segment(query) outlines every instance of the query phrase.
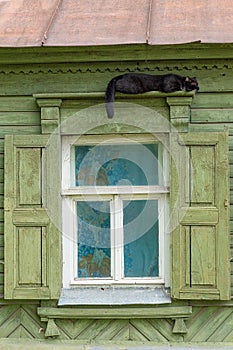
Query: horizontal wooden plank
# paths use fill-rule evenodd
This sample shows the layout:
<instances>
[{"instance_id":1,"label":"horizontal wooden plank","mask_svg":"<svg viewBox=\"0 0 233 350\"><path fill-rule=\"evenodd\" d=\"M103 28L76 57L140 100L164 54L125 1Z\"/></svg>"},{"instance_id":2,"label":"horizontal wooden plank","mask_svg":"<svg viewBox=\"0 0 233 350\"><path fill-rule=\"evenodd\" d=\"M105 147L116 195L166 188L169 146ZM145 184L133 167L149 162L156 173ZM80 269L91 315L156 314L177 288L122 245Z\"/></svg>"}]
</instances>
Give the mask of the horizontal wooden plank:
<instances>
[{"instance_id":1,"label":"horizontal wooden plank","mask_svg":"<svg viewBox=\"0 0 233 350\"><path fill-rule=\"evenodd\" d=\"M2 74L1 76L0 95L17 95L19 91L22 95L37 94L42 92L61 91L61 85L63 93L69 93L86 92L88 86L88 91L97 92L105 92L107 84L110 79L117 75L128 71L137 72L144 72L154 74L165 74L172 71L182 75L187 74L187 70L182 65L178 71L176 68L176 63L159 68L160 63L155 64L151 63L149 68L147 63L142 63L141 67L135 67L135 62L131 62L123 67L117 68L121 65L112 62L106 67L101 66L101 71L99 71L97 63L91 68L86 64L79 68L75 67L73 69L66 65L60 69L56 66L54 67L46 67L45 72L41 74L39 79L37 74L22 74L23 78L16 74ZM222 92L225 90L232 91L232 78L230 75L223 78L223 77L214 75L210 76L210 70L202 70L189 68L193 75L197 75L202 92ZM77 75L81 75L83 77L77 82ZM48 74L48 70L53 70L55 74ZM38 69L36 68L33 70L37 73ZM80 74L81 69L85 74ZM227 73L230 71L226 69L225 72Z\"/></svg>"},{"instance_id":2,"label":"horizontal wooden plank","mask_svg":"<svg viewBox=\"0 0 233 350\"><path fill-rule=\"evenodd\" d=\"M233 237L233 221L230 221L229 228L230 226L230 233Z\"/></svg>"},{"instance_id":3,"label":"horizontal wooden plank","mask_svg":"<svg viewBox=\"0 0 233 350\"><path fill-rule=\"evenodd\" d=\"M30 138L26 135L22 134L21 135L17 134L15 136L14 134L13 140L14 146L23 147L41 147L45 146L48 142L50 137L50 135L36 135Z\"/></svg>"},{"instance_id":4,"label":"horizontal wooden plank","mask_svg":"<svg viewBox=\"0 0 233 350\"><path fill-rule=\"evenodd\" d=\"M86 108L88 108L94 105L103 104L104 102L104 95L105 94L101 93L101 97L97 98L91 98L87 96L92 94L83 94L83 98L82 99L82 94L80 94L78 99L74 97L73 99L65 99L62 101L61 112L66 109L73 109L80 110ZM132 100L139 104L145 104L155 108L164 107L168 110L168 106L166 102L166 98L165 96L160 98L153 98L149 93L141 95L130 95L117 93L115 97L115 101L122 100L128 100L132 102Z\"/></svg>"},{"instance_id":5,"label":"horizontal wooden plank","mask_svg":"<svg viewBox=\"0 0 233 350\"><path fill-rule=\"evenodd\" d=\"M134 197L137 198L137 195L145 195L146 199L153 198L157 195L158 197L160 194L169 193L169 187L161 186L134 186L133 188L133 192L132 194L132 189L130 189L126 186L110 186L106 187L102 186L95 186L95 190L98 195L105 195L109 196L110 199L112 195L119 194L121 194L123 199L125 194L126 198L130 195L131 201ZM69 196L78 196L93 195L93 189L89 186L80 186L82 187L77 187L65 190L62 191L62 195Z\"/></svg>"},{"instance_id":6,"label":"horizontal wooden plank","mask_svg":"<svg viewBox=\"0 0 233 350\"><path fill-rule=\"evenodd\" d=\"M15 288L13 294L13 298L16 299L24 299L28 300L39 299L50 299L50 292L49 288L45 287L41 287L37 288L35 287L25 288L19 287L21 288ZM6 295L5 298L6 299L7 299Z\"/></svg>"},{"instance_id":7,"label":"horizontal wooden plank","mask_svg":"<svg viewBox=\"0 0 233 350\"><path fill-rule=\"evenodd\" d=\"M230 257L233 259L233 233L231 229L230 236ZM233 269L233 260L231 262L231 266ZM230 226L232 227L232 223Z\"/></svg>"},{"instance_id":8,"label":"horizontal wooden plank","mask_svg":"<svg viewBox=\"0 0 233 350\"><path fill-rule=\"evenodd\" d=\"M229 132L230 137L231 136L233 136L233 127L232 123L202 123L190 123L189 126L189 131L192 132L220 132L222 131Z\"/></svg>"},{"instance_id":9,"label":"horizontal wooden plank","mask_svg":"<svg viewBox=\"0 0 233 350\"><path fill-rule=\"evenodd\" d=\"M3 209L4 205L4 195L2 194L0 194L0 209Z\"/></svg>"},{"instance_id":10,"label":"horizontal wooden plank","mask_svg":"<svg viewBox=\"0 0 233 350\"><path fill-rule=\"evenodd\" d=\"M224 139L225 142L225 133L217 133L211 132L213 133L206 132L208 133L201 132L203 133L186 133L180 134L178 139L180 145L203 145L203 138L205 141L205 145L211 146L209 145L211 145L215 146L217 142L218 142L223 139Z\"/></svg>"},{"instance_id":11,"label":"horizontal wooden plank","mask_svg":"<svg viewBox=\"0 0 233 350\"><path fill-rule=\"evenodd\" d=\"M233 111L232 107L227 109L192 109L191 114L191 122L194 123L202 123L200 122L207 123L228 123L233 121Z\"/></svg>"},{"instance_id":12,"label":"horizontal wooden plank","mask_svg":"<svg viewBox=\"0 0 233 350\"><path fill-rule=\"evenodd\" d=\"M200 207L188 207L190 208L185 208L181 210L180 219L181 217L181 223L184 225L203 225L208 224L206 225L213 224L213 225L217 224L219 215L218 214L218 210L214 208L210 207L198 208Z\"/></svg>"},{"instance_id":13,"label":"horizontal wooden plank","mask_svg":"<svg viewBox=\"0 0 233 350\"><path fill-rule=\"evenodd\" d=\"M115 107L115 119L107 119L105 108L104 106L88 110L84 110L79 113L71 115L66 121L62 120L61 128L61 132L63 135L70 134L68 135L79 134L108 134L131 133L142 133L149 132L153 133L160 132L170 132L170 126L165 115L157 114L152 110L148 108L146 109L138 105L136 106L132 104L120 104ZM129 113L130 109L132 113Z\"/></svg>"},{"instance_id":14,"label":"horizontal wooden plank","mask_svg":"<svg viewBox=\"0 0 233 350\"><path fill-rule=\"evenodd\" d=\"M185 290L185 289L180 291L181 298L186 300L193 299L198 299L203 300L203 298L206 300L218 300L220 299L219 290L217 289L209 289L207 288L203 290L203 289L194 288L191 290Z\"/></svg>"},{"instance_id":15,"label":"horizontal wooden plank","mask_svg":"<svg viewBox=\"0 0 233 350\"><path fill-rule=\"evenodd\" d=\"M233 206L230 206L230 220L233 221Z\"/></svg>"},{"instance_id":16,"label":"horizontal wooden plank","mask_svg":"<svg viewBox=\"0 0 233 350\"><path fill-rule=\"evenodd\" d=\"M173 307L169 305L169 307L163 307L147 308L143 307L137 308L119 308L115 307L107 308L109 307L103 308L104 307L99 308L95 307L85 308L72 309L68 308L48 308L38 307L38 314L42 317L56 318L67 319L85 318L94 319L108 319L112 318L117 319L124 319L129 318L155 318L188 317L192 312L192 306L181 306Z\"/></svg>"},{"instance_id":17,"label":"horizontal wooden plank","mask_svg":"<svg viewBox=\"0 0 233 350\"><path fill-rule=\"evenodd\" d=\"M13 211L13 215L12 217L13 223L17 226L28 226L26 225L33 226L43 226L48 225L49 221L48 215L45 209L38 209L34 208L32 209L28 209L24 208L26 209L17 209ZM0 209L0 213L1 215L1 211Z\"/></svg>"},{"instance_id":18,"label":"horizontal wooden plank","mask_svg":"<svg viewBox=\"0 0 233 350\"><path fill-rule=\"evenodd\" d=\"M231 162L229 165L229 173L230 177L233 177L233 165Z\"/></svg>"},{"instance_id":19,"label":"horizontal wooden plank","mask_svg":"<svg viewBox=\"0 0 233 350\"><path fill-rule=\"evenodd\" d=\"M0 259L1 261L4 257L4 248L2 247L0 247Z\"/></svg>"},{"instance_id":20,"label":"horizontal wooden plank","mask_svg":"<svg viewBox=\"0 0 233 350\"><path fill-rule=\"evenodd\" d=\"M229 150L233 150L233 136L229 135L228 139L229 145Z\"/></svg>"},{"instance_id":21,"label":"horizontal wooden plank","mask_svg":"<svg viewBox=\"0 0 233 350\"><path fill-rule=\"evenodd\" d=\"M4 137L0 138L0 154L3 153L4 153L4 143L5 145Z\"/></svg>"},{"instance_id":22,"label":"horizontal wooden plank","mask_svg":"<svg viewBox=\"0 0 233 350\"><path fill-rule=\"evenodd\" d=\"M0 138L6 135L16 135L20 134L24 135L36 134L40 134L41 132L41 127L39 126L29 126L25 125L27 126L1 126L0 129Z\"/></svg>"},{"instance_id":23,"label":"horizontal wooden plank","mask_svg":"<svg viewBox=\"0 0 233 350\"><path fill-rule=\"evenodd\" d=\"M10 111L14 112L25 111L40 111L40 109L36 102L35 98L31 96L10 96L2 97L1 95L0 100L0 112L5 112Z\"/></svg>"},{"instance_id":24,"label":"horizontal wooden plank","mask_svg":"<svg viewBox=\"0 0 233 350\"><path fill-rule=\"evenodd\" d=\"M147 124L151 124L154 119L154 124L156 121L158 130L163 118L165 118L167 121L169 117L169 111L168 107L154 107L154 101L150 99L150 103L147 103L143 100L139 100L127 101L123 102L119 100L116 100L114 108L116 118L118 123L127 122L130 126L130 122L133 126L138 120L139 127L143 123L143 119L148 118ZM107 118L105 107L103 103L101 104L91 105L86 108L75 109L69 108L65 109L61 109L61 123L63 123L70 118L71 125L73 122L72 117L74 121L78 120L81 125L80 125L83 129L87 123L87 119L90 119L92 122L92 127L97 126L101 123L106 124L113 122ZM64 128L63 124L62 126L63 130Z\"/></svg>"},{"instance_id":25,"label":"horizontal wooden plank","mask_svg":"<svg viewBox=\"0 0 233 350\"><path fill-rule=\"evenodd\" d=\"M2 153L0 153L0 169L4 169L4 157Z\"/></svg>"},{"instance_id":26,"label":"horizontal wooden plank","mask_svg":"<svg viewBox=\"0 0 233 350\"><path fill-rule=\"evenodd\" d=\"M101 58L102 62L115 60L121 62L137 59L137 64L140 59L148 64L148 60L160 60L165 59L169 61L174 60L182 60L185 56L187 61L191 60L191 65L197 58L200 59L213 59L213 64L216 63L216 59L233 58L232 45L208 44L202 45L204 44L197 42L199 43L190 43L186 45L155 45L157 46L142 44L120 45L93 46L68 47L44 47L43 49L26 47L22 48L2 48L2 52L0 58L0 62L8 64L12 63L15 64L36 63L41 62L45 63L64 62L88 62L89 67L91 62L96 62ZM205 68L208 72L209 70Z\"/></svg>"},{"instance_id":27,"label":"horizontal wooden plank","mask_svg":"<svg viewBox=\"0 0 233 350\"><path fill-rule=\"evenodd\" d=\"M5 126L11 125L14 126L26 125L31 126L39 126L41 122L40 117L40 112L24 112L26 111L19 112L15 112L11 111L13 112L0 112L0 127Z\"/></svg>"},{"instance_id":28,"label":"horizontal wooden plank","mask_svg":"<svg viewBox=\"0 0 233 350\"><path fill-rule=\"evenodd\" d=\"M0 222L3 222L4 220L4 213L3 209L0 209Z\"/></svg>"},{"instance_id":29,"label":"horizontal wooden plank","mask_svg":"<svg viewBox=\"0 0 233 350\"><path fill-rule=\"evenodd\" d=\"M231 187L230 196L230 205L233 206L233 190Z\"/></svg>"},{"instance_id":30,"label":"horizontal wooden plank","mask_svg":"<svg viewBox=\"0 0 233 350\"><path fill-rule=\"evenodd\" d=\"M230 166L233 165L233 151L230 150L229 153L229 164Z\"/></svg>"},{"instance_id":31,"label":"horizontal wooden plank","mask_svg":"<svg viewBox=\"0 0 233 350\"><path fill-rule=\"evenodd\" d=\"M105 91L99 90L98 91L89 89L84 91L72 92L66 93L68 92L52 93L36 93L32 95L37 99L52 99L75 100L81 100L79 101L86 100L91 101L91 100L95 101L99 100L99 104L105 102ZM168 97L190 97L191 99L195 96L195 92L193 91L188 92L180 91L171 92L167 93L158 91L151 91L143 93L135 94L131 94L116 92L115 98L126 100L138 100L138 102L144 99L145 100L165 99ZM167 104L162 104L165 106ZM82 77L85 79L85 76Z\"/></svg>"},{"instance_id":32,"label":"horizontal wooden plank","mask_svg":"<svg viewBox=\"0 0 233 350\"><path fill-rule=\"evenodd\" d=\"M192 113L194 108L218 108L216 109L223 108L232 108L233 92L224 92L202 93L200 90L195 96L192 103Z\"/></svg>"},{"instance_id":33,"label":"horizontal wooden plank","mask_svg":"<svg viewBox=\"0 0 233 350\"><path fill-rule=\"evenodd\" d=\"M0 166L0 183L3 183L4 177L4 171L3 168L2 170Z\"/></svg>"}]
</instances>

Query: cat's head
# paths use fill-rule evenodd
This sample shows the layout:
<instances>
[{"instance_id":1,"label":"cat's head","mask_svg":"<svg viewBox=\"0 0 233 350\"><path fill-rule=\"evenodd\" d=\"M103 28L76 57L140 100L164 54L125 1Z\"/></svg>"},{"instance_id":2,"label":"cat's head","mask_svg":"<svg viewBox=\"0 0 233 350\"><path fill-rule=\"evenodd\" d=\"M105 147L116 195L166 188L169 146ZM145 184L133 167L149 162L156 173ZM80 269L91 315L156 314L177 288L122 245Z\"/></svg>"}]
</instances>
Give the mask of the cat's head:
<instances>
[{"instance_id":1,"label":"cat's head","mask_svg":"<svg viewBox=\"0 0 233 350\"><path fill-rule=\"evenodd\" d=\"M187 76L186 78L185 76L184 85L185 91L187 91L187 92L195 90L197 92L199 89L198 83L196 79L196 77L191 78Z\"/></svg>"}]
</instances>

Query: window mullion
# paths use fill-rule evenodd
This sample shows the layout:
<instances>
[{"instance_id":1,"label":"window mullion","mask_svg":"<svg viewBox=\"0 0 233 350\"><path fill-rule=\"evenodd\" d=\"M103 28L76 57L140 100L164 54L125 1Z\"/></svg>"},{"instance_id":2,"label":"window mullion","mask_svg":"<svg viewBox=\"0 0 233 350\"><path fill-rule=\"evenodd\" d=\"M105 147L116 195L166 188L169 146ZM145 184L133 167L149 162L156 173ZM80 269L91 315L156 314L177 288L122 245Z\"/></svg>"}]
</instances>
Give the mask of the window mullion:
<instances>
[{"instance_id":1,"label":"window mullion","mask_svg":"<svg viewBox=\"0 0 233 350\"><path fill-rule=\"evenodd\" d=\"M123 247L124 243L123 236L123 202L120 198L119 196L114 196L112 201L111 204L111 242L112 250L111 248L112 260L112 273L113 279L118 281L122 279L124 275L123 260Z\"/></svg>"}]
</instances>

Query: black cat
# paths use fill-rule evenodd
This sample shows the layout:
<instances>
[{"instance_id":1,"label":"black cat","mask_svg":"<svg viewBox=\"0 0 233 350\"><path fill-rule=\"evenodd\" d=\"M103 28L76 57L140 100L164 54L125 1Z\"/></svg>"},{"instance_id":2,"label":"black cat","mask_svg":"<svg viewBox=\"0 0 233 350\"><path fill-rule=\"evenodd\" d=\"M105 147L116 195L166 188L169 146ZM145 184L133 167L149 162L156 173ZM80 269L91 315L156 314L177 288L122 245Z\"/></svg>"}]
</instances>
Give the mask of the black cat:
<instances>
[{"instance_id":1,"label":"black cat","mask_svg":"<svg viewBox=\"0 0 233 350\"><path fill-rule=\"evenodd\" d=\"M181 90L186 92L195 90L197 91L199 90L198 83L196 78L185 77L178 75L174 74L158 75L154 75L135 73L129 73L114 77L108 84L105 95L106 107L108 118L112 118L114 114L114 108L115 92L118 92L132 94L136 94L143 93L151 91L159 91L163 92L168 93Z\"/></svg>"}]
</instances>

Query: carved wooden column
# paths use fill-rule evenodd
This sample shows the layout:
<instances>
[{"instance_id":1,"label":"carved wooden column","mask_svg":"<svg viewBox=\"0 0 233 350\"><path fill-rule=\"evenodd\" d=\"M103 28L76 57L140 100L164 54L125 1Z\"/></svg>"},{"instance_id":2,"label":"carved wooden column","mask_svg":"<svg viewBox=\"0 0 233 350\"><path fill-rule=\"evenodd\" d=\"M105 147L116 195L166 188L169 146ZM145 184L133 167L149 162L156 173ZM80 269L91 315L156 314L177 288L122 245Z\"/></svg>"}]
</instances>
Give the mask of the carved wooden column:
<instances>
[{"instance_id":1,"label":"carved wooden column","mask_svg":"<svg viewBox=\"0 0 233 350\"><path fill-rule=\"evenodd\" d=\"M173 126L180 132L188 132L188 127L190 120L190 108L193 97L187 96L183 96L179 97L175 96L173 97L167 97L166 101L170 107L170 121Z\"/></svg>"},{"instance_id":2,"label":"carved wooden column","mask_svg":"<svg viewBox=\"0 0 233 350\"><path fill-rule=\"evenodd\" d=\"M61 99L51 98L38 98L37 101L38 106L41 108L41 122L42 134L50 134L54 132L55 130L59 128L60 122L60 108L62 101Z\"/></svg>"}]
</instances>

